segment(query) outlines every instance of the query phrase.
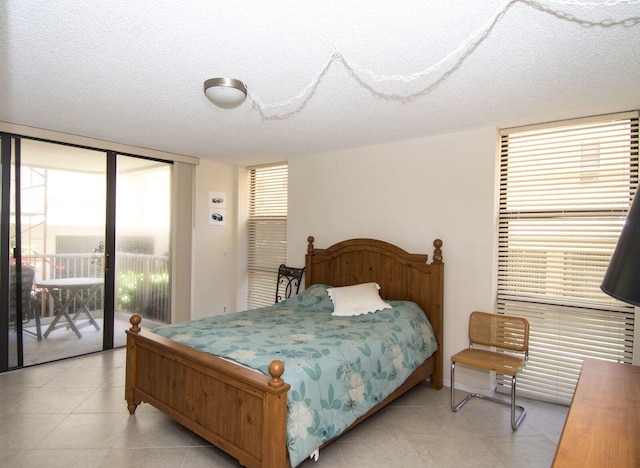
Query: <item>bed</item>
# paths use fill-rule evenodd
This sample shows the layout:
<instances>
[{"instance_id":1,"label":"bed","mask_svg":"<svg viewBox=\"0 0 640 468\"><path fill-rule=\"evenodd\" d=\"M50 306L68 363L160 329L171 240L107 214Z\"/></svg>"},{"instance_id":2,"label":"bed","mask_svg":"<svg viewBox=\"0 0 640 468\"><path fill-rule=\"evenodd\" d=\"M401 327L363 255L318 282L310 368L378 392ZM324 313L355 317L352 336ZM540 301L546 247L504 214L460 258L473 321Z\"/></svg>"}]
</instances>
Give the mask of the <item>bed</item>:
<instances>
[{"instance_id":1,"label":"bed","mask_svg":"<svg viewBox=\"0 0 640 468\"><path fill-rule=\"evenodd\" d=\"M266 366L267 375L180 342L140 328L140 317L135 315L131 317L131 329L127 331L126 400L132 416L141 402L149 403L237 459L243 465L249 467L288 467L292 465L288 452L287 422L288 394L297 394L283 378L285 367L282 361L289 362L280 355ZM325 249L315 249L313 237L309 237L306 257L305 290L314 291L311 285L339 287L374 282L379 284L381 297L386 301L411 301L418 305L431 324L438 349L423 362L386 397L350 424L341 434L358 424L419 383L427 379L432 387L441 389L443 372L442 343L443 262L440 239L435 240L432 263L428 263L428 255L410 254L398 247L383 241L370 239L354 239L341 242ZM332 435L325 445L339 435Z\"/></svg>"}]
</instances>

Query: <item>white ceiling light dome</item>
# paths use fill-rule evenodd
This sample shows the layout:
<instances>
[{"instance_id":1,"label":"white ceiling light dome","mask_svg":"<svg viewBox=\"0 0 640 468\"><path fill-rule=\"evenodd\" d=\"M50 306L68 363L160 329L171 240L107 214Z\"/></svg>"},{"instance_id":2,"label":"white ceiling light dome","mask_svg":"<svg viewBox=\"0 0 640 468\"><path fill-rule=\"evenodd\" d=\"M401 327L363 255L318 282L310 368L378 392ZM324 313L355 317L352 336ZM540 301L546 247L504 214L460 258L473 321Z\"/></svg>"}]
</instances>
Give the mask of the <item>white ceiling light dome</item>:
<instances>
[{"instance_id":1,"label":"white ceiling light dome","mask_svg":"<svg viewBox=\"0 0 640 468\"><path fill-rule=\"evenodd\" d=\"M247 95L247 91L246 87L242 81L236 79L221 77L207 79L204 83L204 92L208 99L216 105L222 108L228 109L237 107L244 102Z\"/></svg>"}]
</instances>

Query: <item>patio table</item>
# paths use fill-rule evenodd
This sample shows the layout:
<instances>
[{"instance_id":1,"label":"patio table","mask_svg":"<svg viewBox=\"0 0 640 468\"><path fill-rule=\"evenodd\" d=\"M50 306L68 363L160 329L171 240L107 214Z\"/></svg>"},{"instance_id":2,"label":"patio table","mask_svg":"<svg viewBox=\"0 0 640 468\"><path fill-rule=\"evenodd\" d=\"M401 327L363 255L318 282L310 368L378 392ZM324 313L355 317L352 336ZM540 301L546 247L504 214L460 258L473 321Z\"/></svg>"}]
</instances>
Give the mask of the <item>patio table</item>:
<instances>
[{"instance_id":1,"label":"patio table","mask_svg":"<svg viewBox=\"0 0 640 468\"><path fill-rule=\"evenodd\" d=\"M76 323L80 315L84 313L96 330L100 330L100 326L96 321L86 304L92 299L103 284L103 278L69 278L53 279L36 281L35 285L47 290L60 310L43 335L46 338L54 330L65 326L72 329L79 339L82 336ZM69 313L69 309L75 299L80 307L71 318ZM60 290L65 289L71 291L64 303L61 301ZM85 301L79 293L85 289L89 291L89 294ZM58 323L63 316L67 323Z\"/></svg>"}]
</instances>

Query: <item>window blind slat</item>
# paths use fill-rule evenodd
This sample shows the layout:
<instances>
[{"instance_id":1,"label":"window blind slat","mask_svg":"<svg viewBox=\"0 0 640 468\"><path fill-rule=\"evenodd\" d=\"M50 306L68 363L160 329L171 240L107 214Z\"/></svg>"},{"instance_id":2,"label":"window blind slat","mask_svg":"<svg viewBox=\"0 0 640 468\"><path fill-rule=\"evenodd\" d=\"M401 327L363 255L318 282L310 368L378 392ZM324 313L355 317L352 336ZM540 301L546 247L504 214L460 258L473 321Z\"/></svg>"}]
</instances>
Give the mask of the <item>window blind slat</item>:
<instances>
[{"instance_id":1,"label":"window blind slat","mask_svg":"<svg viewBox=\"0 0 640 468\"><path fill-rule=\"evenodd\" d=\"M501 131L500 204L498 231L498 283L497 312L525 317L530 321L530 360L518 379L519 393L532 397L566 404L570 403L583 359L588 356L631 364L633 358L634 308L603 293L599 288L617 241L638 183L638 112ZM499 386L507 385L506 380L499 378Z\"/></svg>"},{"instance_id":2,"label":"window blind slat","mask_svg":"<svg viewBox=\"0 0 640 468\"><path fill-rule=\"evenodd\" d=\"M274 303L277 278L277 271L280 264L285 263L286 255L287 210L288 202L288 166L284 164L271 165L249 168L248 268L247 299L248 308L256 308Z\"/></svg>"}]
</instances>

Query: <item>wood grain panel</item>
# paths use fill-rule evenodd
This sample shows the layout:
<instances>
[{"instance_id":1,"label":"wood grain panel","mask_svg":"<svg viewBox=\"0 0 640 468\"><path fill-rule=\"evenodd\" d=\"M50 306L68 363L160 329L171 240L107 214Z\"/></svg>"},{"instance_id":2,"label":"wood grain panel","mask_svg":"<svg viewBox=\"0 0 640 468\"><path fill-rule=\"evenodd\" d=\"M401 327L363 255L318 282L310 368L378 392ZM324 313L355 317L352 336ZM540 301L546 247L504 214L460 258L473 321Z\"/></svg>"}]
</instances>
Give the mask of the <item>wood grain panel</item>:
<instances>
[{"instance_id":1,"label":"wood grain panel","mask_svg":"<svg viewBox=\"0 0 640 468\"><path fill-rule=\"evenodd\" d=\"M585 359L553 463L553 468L592 467L634 468L640 466L640 367L592 359Z\"/></svg>"}]
</instances>

